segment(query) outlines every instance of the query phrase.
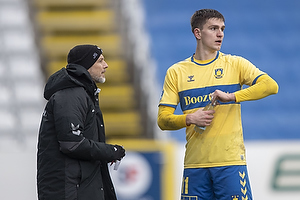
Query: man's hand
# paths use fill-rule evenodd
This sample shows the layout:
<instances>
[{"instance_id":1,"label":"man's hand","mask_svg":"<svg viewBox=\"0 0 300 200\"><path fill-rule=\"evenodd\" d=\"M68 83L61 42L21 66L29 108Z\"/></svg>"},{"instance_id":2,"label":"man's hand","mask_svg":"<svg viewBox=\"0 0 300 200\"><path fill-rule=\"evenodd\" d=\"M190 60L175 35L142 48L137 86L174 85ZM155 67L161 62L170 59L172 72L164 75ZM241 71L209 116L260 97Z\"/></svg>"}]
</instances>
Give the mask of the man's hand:
<instances>
[{"instance_id":1,"label":"man's hand","mask_svg":"<svg viewBox=\"0 0 300 200\"><path fill-rule=\"evenodd\" d=\"M211 123L214 116L212 115L216 112L213 110L203 111L203 109L200 109L195 112L187 115L186 118L186 123L188 126L192 124L194 124L200 127L209 126Z\"/></svg>"},{"instance_id":2,"label":"man's hand","mask_svg":"<svg viewBox=\"0 0 300 200\"><path fill-rule=\"evenodd\" d=\"M201 127L208 126L210 125L214 117L213 114L216 112L213 110L203 111L203 109L200 109L195 112L187 115L186 118L186 125L189 125L194 124ZM221 101L222 102L226 102L235 101L236 99L234 93L226 93L220 90L215 90L212 94L212 101L211 99L212 104L215 104L217 100Z\"/></svg>"},{"instance_id":3,"label":"man's hand","mask_svg":"<svg viewBox=\"0 0 300 200\"><path fill-rule=\"evenodd\" d=\"M222 102L225 102L236 101L236 99L234 93L226 93L220 90L216 90L212 93L211 97L212 95L212 103L213 103L218 100Z\"/></svg>"},{"instance_id":4,"label":"man's hand","mask_svg":"<svg viewBox=\"0 0 300 200\"><path fill-rule=\"evenodd\" d=\"M125 155L125 150L122 146L116 145L113 146L114 152L114 157L113 155L114 159L113 158L114 162L116 160L121 160Z\"/></svg>"}]
</instances>

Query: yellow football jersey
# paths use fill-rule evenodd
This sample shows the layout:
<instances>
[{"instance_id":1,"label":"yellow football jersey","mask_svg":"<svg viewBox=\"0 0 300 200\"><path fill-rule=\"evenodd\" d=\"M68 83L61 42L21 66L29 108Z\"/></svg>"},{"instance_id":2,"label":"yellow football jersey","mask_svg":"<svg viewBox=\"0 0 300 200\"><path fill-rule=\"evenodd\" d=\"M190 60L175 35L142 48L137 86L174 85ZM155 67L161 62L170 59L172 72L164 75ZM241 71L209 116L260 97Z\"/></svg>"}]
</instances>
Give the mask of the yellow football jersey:
<instances>
[{"instance_id":1,"label":"yellow football jersey","mask_svg":"<svg viewBox=\"0 0 300 200\"><path fill-rule=\"evenodd\" d=\"M258 77L264 74L250 62L242 57L229 55L218 52L216 58L209 61L203 62L195 60L193 56L183 61L176 63L167 70L161 98L160 105L170 106L176 108L179 103L184 114L193 113L198 109L204 107L210 100L209 94L213 93L217 89L226 92L233 93L241 89L243 85L250 85L254 84ZM214 118L210 126L206 127L205 131L201 134L194 131L194 125L186 127L186 148L184 166L186 168L210 167L234 165L244 165L246 164L241 117L241 110L240 103L232 102L216 105L215 110Z\"/></svg>"}]
</instances>

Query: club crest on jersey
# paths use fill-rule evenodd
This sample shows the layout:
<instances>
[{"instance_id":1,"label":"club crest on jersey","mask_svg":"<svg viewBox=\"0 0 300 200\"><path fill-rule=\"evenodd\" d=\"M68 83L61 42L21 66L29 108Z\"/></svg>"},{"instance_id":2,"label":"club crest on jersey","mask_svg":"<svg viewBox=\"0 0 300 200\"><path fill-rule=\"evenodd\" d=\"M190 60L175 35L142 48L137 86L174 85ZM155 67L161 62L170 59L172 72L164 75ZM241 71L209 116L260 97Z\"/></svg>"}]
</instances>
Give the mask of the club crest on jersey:
<instances>
[{"instance_id":1,"label":"club crest on jersey","mask_svg":"<svg viewBox=\"0 0 300 200\"><path fill-rule=\"evenodd\" d=\"M216 79L220 79L224 76L224 72L223 68L217 68L219 69L215 69L215 75L214 75Z\"/></svg>"}]
</instances>

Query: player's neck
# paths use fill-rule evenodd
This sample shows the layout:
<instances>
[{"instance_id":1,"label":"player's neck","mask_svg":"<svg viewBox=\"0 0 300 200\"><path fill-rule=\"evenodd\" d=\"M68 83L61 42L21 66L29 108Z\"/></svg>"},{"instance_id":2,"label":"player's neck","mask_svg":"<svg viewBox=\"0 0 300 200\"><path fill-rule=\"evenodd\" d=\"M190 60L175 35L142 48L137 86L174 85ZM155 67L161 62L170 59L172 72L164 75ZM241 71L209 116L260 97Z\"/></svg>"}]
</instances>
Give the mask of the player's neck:
<instances>
[{"instance_id":1,"label":"player's neck","mask_svg":"<svg viewBox=\"0 0 300 200\"><path fill-rule=\"evenodd\" d=\"M194 58L198 60L209 60L215 58L217 54L217 51L211 51L197 48L195 54L194 53Z\"/></svg>"}]
</instances>

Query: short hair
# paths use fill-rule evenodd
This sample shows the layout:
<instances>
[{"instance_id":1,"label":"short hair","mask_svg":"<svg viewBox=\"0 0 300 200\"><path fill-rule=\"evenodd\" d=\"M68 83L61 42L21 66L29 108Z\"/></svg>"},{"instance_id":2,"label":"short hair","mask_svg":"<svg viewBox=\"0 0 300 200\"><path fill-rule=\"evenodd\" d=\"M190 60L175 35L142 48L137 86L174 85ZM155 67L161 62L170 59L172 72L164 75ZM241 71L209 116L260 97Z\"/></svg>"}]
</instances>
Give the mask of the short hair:
<instances>
[{"instance_id":1,"label":"short hair","mask_svg":"<svg viewBox=\"0 0 300 200\"><path fill-rule=\"evenodd\" d=\"M206 23L208 19L215 18L223 20L225 23L225 19L224 17L221 13L216 10L212 9L200 9L202 10L198 10L192 15L190 23L191 23L191 28L193 33L194 31L194 29L197 28L202 29L204 24Z\"/></svg>"}]
</instances>

